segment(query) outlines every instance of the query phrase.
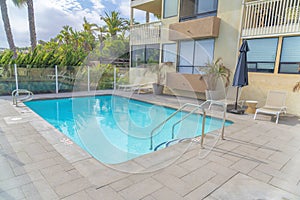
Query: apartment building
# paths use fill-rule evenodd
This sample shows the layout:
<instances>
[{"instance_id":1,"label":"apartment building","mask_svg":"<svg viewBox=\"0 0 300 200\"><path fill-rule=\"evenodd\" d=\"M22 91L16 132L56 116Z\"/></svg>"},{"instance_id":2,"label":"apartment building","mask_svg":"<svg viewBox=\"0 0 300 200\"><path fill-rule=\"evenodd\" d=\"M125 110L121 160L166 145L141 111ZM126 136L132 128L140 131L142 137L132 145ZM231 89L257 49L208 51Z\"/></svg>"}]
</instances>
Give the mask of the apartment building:
<instances>
[{"instance_id":1,"label":"apartment building","mask_svg":"<svg viewBox=\"0 0 300 200\"><path fill-rule=\"evenodd\" d=\"M249 85L242 89L242 98L248 100L255 100L259 102L258 106L263 105L268 90L284 90L288 92L287 103L289 113L300 115L300 93L292 92L292 88L300 78L300 0L251 0L245 1L237 0L131 0L131 18L133 23L135 10L145 10L145 23L131 26L131 77L139 76L145 64L152 63L173 62L173 73L168 73L166 86L180 95L189 96L195 95L199 98L204 98L205 84L200 80L201 74L201 68L208 62L221 57L225 65L234 72L238 56L238 50L242 40L247 40L250 49L248 53ZM154 22L149 22L149 12L161 18Z\"/></svg>"}]
</instances>

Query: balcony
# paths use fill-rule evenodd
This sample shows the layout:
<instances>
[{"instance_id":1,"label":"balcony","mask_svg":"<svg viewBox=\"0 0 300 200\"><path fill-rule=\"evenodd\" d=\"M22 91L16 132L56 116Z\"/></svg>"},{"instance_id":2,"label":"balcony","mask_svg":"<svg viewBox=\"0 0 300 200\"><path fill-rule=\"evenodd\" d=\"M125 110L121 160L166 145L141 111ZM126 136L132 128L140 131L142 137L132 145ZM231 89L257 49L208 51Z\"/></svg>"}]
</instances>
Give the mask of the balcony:
<instances>
[{"instance_id":1,"label":"balcony","mask_svg":"<svg viewBox=\"0 0 300 200\"><path fill-rule=\"evenodd\" d=\"M174 40L172 41L188 39L194 38L193 39L207 38L211 38L218 37L219 34L220 20L218 17L214 16L210 17L208 17L197 19L171 24L169 28L170 29L169 34L169 40Z\"/></svg>"},{"instance_id":2,"label":"balcony","mask_svg":"<svg viewBox=\"0 0 300 200\"><path fill-rule=\"evenodd\" d=\"M300 32L299 6L300 2L299 0L261 0L259 1L253 1L245 3L244 12L244 18L242 32L242 38L258 37L263 36L274 36L298 33Z\"/></svg>"},{"instance_id":3,"label":"balcony","mask_svg":"<svg viewBox=\"0 0 300 200\"><path fill-rule=\"evenodd\" d=\"M130 41L131 45L150 44L160 43L161 37L161 22L159 21L157 22L153 22L144 24L140 24L131 26L130 33Z\"/></svg>"},{"instance_id":4,"label":"balcony","mask_svg":"<svg viewBox=\"0 0 300 200\"><path fill-rule=\"evenodd\" d=\"M162 5L162 0L131 0L131 8L135 8L136 9L141 10L152 13L158 15L162 14L161 13Z\"/></svg>"}]
</instances>

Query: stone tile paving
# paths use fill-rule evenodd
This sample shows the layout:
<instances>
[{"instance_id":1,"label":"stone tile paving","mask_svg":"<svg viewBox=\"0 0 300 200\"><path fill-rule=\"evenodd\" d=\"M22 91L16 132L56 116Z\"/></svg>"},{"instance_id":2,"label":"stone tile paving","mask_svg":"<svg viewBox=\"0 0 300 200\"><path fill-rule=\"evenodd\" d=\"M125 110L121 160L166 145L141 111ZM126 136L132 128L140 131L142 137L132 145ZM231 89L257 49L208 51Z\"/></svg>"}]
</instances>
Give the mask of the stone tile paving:
<instances>
[{"instance_id":1,"label":"stone tile paving","mask_svg":"<svg viewBox=\"0 0 300 200\"><path fill-rule=\"evenodd\" d=\"M207 136L205 140L205 148L201 149L199 143L180 143L160 151L140 157L119 165L105 165L96 160L75 144L67 145L60 141L66 137L24 106L13 107L9 100L0 100L0 199L116 199L125 200L140 199L149 200L172 199L205 199L209 200L224 199L300 199L300 119L289 115L281 117L278 125L274 124L274 119L260 115L258 120L253 120L251 115L237 115L227 114L227 118L236 122L225 129L225 140L221 140L215 135ZM199 103L195 100L186 98L176 98L169 96L157 96L146 94L141 95L119 92L118 95L126 96L173 107L178 107L185 102ZM46 95L52 98L69 96L74 94ZM45 95L38 95L37 98L45 98ZM98 94L108 93L100 91ZM85 95L83 92L76 95Z\"/></svg>"}]
</instances>

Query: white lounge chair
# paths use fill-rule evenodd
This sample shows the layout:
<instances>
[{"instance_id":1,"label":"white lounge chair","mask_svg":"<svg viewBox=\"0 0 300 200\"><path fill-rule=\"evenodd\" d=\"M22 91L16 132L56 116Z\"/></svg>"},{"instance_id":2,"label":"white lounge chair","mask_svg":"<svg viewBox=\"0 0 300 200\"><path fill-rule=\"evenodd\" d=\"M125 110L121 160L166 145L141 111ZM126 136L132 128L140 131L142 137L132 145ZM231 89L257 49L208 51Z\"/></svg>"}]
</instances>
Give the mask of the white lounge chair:
<instances>
[{"instance_id":1,"label":"white lounge chair","mask_svg":"<svg viewBox=\"0 0 300 200\"><path fill-rule=\"evenodd\" d=\"M287 108L285 104L287 93L288 92L282 91L269 91L267 97L266 102L264 106L256 110L254 117L254 121L255 120L258 113L274 115L276 115L276 124L278 124L280 114L282 113L286 114L286 110Z\"/></svg>"},{"instance_id":2,"label":"white lounge chair","mask_svg":"<svg viewBox=\"0 0 300 200\"><path fill-rule=\"evenodd\" d=\"M137 91L138 95L139 94L143 91L146 91L153 90L153 82L148 82L150 83L146 83L132 84L122 85L118 85L118 89L120 90L127 91Z\"/></svg>"}]
</instances>

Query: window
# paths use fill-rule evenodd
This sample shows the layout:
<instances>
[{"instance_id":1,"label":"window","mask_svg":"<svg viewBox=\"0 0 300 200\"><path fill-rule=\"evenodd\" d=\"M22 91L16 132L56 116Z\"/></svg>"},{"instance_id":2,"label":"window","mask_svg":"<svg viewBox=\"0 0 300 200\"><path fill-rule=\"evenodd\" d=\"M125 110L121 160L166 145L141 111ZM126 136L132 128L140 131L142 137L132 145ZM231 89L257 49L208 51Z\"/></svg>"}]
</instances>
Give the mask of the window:
<instances>
[{"instance_id":1,"label":"window","mask_svg":"<svg viewBox=\"0 0 300 200\"><path fill-rule=\"evenodd\" d=\"M171 62L176 63L177 55L177 47L175 43L173 44L163 44L162 48L163 48L162 62Z\"/></svg>"},{"instance_id":2,"label":"window","mask_svg":"<svg viewBox=\"0 0 300 200\"><path fill-rule=\"evenodd\" d=\"M159 63L160 45L158 44L150 44L148 45L134 45L132 46L131 61L131 67L143 67L143 64L155 63Z\"/></svg>"},{"instance_id":3,"label":"window","mask_svg":"<svg viewBox=\"0 0 300 200\"><path fill-rule=\"evenodd\" d=\"M164 3L164 18L166 18L173 17L178 15L178 0L165 0Z\"/></svg>"},{"instance_id":4,"label":"window","mask_svg":"<svg viewBox=\"0 0 300 200\"><path fill-rule=\"evenodd\" d=\"M181 0L180 19L180 21L182 21L199 18L210 16L216 16L217 12L217 10L218 0Z\"/></svg>"},{"instance_id":5,"label":"window","mask_svg":"<svg viewBox=\"0 0 300 200\"><path fill-rule=\"evenodd\" d=\"M209 16L215 16L217 11L217 5L218 1L216 0L198 0L197 13L197 15L202 15L202 17Z\"/></svg>"},{"instance_id":6,"label":"window","mask_svg":"<svg viewBox=\"0 0 300 200\"><path fill-rule=\"evenodd\" d=\"M300 48L299 50L300 42L300 37L285 37L284 39L283 37L282 49L280 61L279 72L280 73L299 74L300 72Z\"/></svg>"},{"instance_id":7,"label":"window","mask_svg":"<svg viewBox=\"0 0 300 200\"><path fill-rule=\"evenodd\" d=\"M246 40L248 41L249 49L250 49L248 53L247 54L247 58L248 70L251 72L256 72L273 73L275 64L276 54L277 50L278 38L265 38L263 39L256 39Z\"/></svg>"},{"instance_id":8,"label":"window","mask_svg":"<svg viewBox=\"0 0 300 200\"><path fill-rule=\"evenodd\" d=\"M179 59L178 72L182 73L195 74L201 73L198 69L198 67L205 66L208 62L213 60L214 43L214 39L205 39L207 40L186 41L182 41L180 42L179 53Z\"/></svg>"}]
</instances>

